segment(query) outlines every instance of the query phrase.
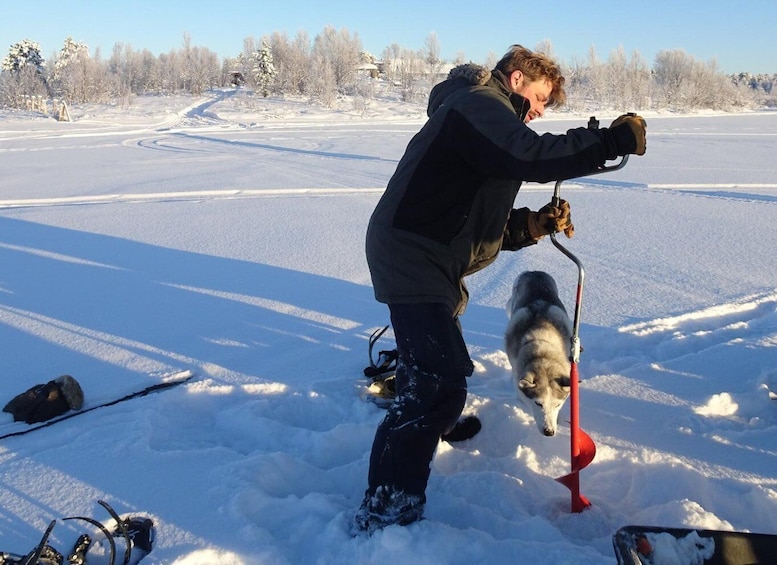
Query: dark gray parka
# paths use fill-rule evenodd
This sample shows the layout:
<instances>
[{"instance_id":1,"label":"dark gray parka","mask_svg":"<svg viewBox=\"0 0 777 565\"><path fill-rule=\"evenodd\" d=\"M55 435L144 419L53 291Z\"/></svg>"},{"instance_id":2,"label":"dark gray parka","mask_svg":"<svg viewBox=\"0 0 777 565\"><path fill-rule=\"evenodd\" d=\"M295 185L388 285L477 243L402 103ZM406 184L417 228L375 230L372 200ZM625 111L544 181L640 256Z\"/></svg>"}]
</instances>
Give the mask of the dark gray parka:
<instances>
[{"instance_id":1,"label":"dark gray parka","mask_svg":"<svg viewBox=\"0 0 777 565\"><path fill-rule=\"evenodd\" d=\"M386 303L446 303L455 315L462 314L468 297L462 278L492 263L501 249L517 249L533 243L526 230L526 209L512 210L521 181L544 182L577 177L592 172L606 161L633 150L636 142L626 128L591 130L582 127L570 130L564 135L537 134L522 121L531 106L526 99L508 90L502 73L469 63L453 69L446 80L435 86L430 95L428 110L429 120L410 142L371 217L367 232L366 249L376 300Z\"/></svg>"}]
</instances>

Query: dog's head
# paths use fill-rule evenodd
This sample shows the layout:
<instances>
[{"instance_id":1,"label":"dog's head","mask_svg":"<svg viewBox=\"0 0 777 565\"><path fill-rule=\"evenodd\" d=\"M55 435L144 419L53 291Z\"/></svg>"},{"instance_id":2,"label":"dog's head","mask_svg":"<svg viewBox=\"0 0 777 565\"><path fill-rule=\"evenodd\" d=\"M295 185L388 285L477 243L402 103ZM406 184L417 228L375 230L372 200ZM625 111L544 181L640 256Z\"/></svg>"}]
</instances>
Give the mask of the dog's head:
<instances>
[{"instance_id":1,"label":"dog's head","mask_svg":"<svg viewBox=\"0 0 777 565\"><path fill-rule=\"evenodd\" d=\"M533 411L533 415L538 428L542 434L549 437L554 436L557 430L559 413L570 394L570 376L557 376L548 380L541 387L533 373L527 373L518 383L519 397L529 404Z\"/></svg>"},{"instance_id":2,"label":"dog's head","mask_svg":"<svg viewBox=\"0 0 777 565\"><path fill-rule=\"evenodd\" d=\"M546 301L552 303L558 302L558 289L555 280L547 273L540 271L525 271L516 278L513 284L511 295L506 304L506 310L509 318L516 310L538 300Z\"/></svg>"}]
</instances>

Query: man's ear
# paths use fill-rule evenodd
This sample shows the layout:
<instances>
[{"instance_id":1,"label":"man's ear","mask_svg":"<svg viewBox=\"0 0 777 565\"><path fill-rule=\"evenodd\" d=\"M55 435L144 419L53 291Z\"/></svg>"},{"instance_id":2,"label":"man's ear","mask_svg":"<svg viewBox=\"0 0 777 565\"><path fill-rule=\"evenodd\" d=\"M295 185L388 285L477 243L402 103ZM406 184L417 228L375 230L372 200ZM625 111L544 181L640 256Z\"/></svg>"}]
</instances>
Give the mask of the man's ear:
<instances>
[{"instance_id":1,"label":"man's ear","mask_svg":"<svg viewBox=\"0 0 777 565\"><path fill-rule=\"evenodd\" d=\"M517 90L523 83L524 76L521 70L516 70L511 73L510 78L510 87Z\"/></svg>"}]
</instances>

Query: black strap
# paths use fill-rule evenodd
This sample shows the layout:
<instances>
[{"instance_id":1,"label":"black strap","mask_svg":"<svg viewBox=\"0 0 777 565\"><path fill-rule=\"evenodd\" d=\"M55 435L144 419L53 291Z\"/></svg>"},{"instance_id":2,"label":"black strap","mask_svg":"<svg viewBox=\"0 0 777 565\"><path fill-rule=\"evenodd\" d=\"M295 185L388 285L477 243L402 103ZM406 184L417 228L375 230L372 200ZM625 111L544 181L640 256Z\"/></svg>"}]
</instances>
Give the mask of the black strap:
<instances>
[{"instance_id":1,"label":"black strap","mask_svg":"<svg viewBox=\"0 0 777 565\"><path fill-rule=\"evenodd\" d=\"M368 350L370 365L364 369L364 375L371 378L384 378L388 374L392 374L396 369L398 354L396 349L379 351L377 361L373 359L373 350L376 343L387 330L390 326L387 325L374 331L371 335L369 341L369 348Z\"/></svg>"}]
</instances>

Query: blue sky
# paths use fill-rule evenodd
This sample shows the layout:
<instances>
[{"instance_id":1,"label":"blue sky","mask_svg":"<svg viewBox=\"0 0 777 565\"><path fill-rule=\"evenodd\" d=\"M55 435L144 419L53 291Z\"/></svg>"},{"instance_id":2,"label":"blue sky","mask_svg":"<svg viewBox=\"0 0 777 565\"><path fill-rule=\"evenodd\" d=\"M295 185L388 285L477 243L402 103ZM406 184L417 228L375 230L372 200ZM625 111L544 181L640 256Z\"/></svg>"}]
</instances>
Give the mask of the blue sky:
<instances>
[{"instance_id":1,"label":"blue sky","mask_svg":"<svg viewBox=\"0 0 777 565\"><path fill-rule=\"evenodd\" d=\"M701 62L715 59L723 72L777 73L777 47L774 34L777 23L777 0L561 0L538 2L492 0L460 4L445 0L393 0L389 2L294 0L255 1L237 0L128 0L14 1L0 0L0 56L5 56L8 47L26 38L39 42L44 59L61 49L66 36L87 44L93 54L97 47L107 59L117 41L138 50L147 49L156 55L181 47L184 33L190 34L192 44L209 48L221 57L238 55L246 37L260 38L278 30L291 36L304 29L312 39L327 25L359 35L364 48L379 57L385 47L395 42L404 48L421 49L429 33L436 32L444 59L452 60L461 51L469 61L484 62L491 52L500 57L513 42L530 47L549 39L560 62L584 61L592 46L601 61L621 45L629 56L636 50L651 65L660 49L682 49Z\"/></svg>"}]
</instances>

